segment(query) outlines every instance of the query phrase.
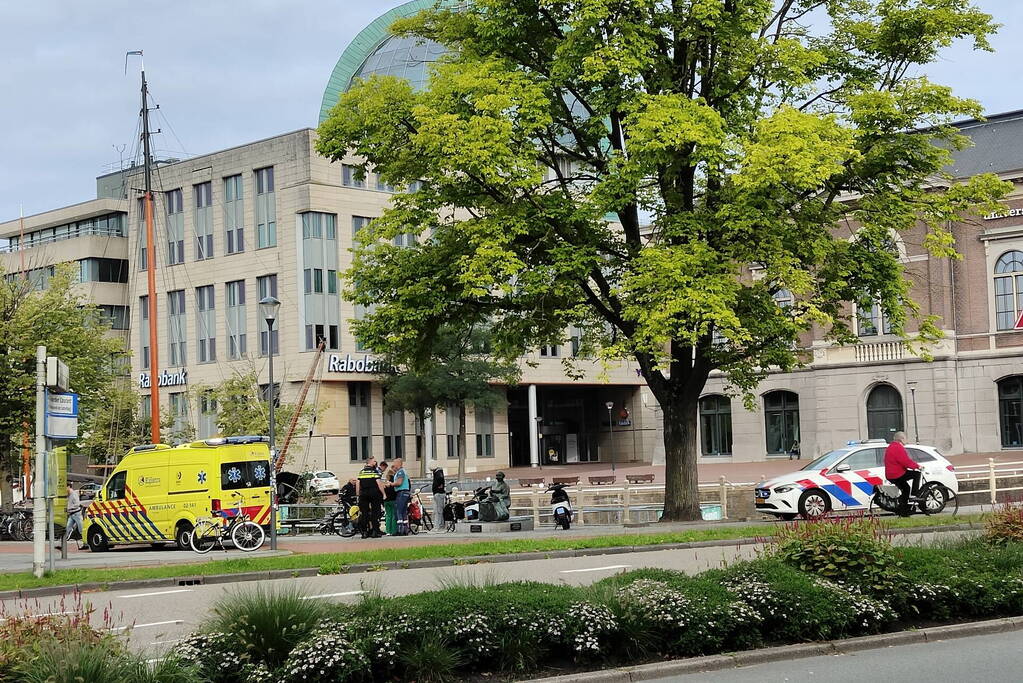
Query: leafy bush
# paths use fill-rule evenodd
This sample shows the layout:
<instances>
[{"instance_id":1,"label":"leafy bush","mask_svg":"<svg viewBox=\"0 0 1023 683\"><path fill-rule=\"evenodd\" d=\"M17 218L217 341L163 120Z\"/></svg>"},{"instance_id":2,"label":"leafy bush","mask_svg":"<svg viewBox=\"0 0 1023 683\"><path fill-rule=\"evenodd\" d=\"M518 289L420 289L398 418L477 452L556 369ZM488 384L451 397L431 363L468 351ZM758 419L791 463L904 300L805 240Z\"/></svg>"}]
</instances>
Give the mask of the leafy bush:
<instances>
[{"instance_id":1,"label":"leafy bush","mask_svg":"<svg viewBox=\"0 0 1023 683\"><path fill-rule=\"evenodd\" d=\"M989 542L1002 545L1012 542L1019 543L1023 542L1023 503L1016 501L1006 503L996 508L988 517L985 522L985 537Z\"/></svg>"},{"instance_id":2,"label":"leafy bush","mask_svg":"<svg viewBox=\"0 0 1023 683\"><path fill-rule=\"evenodd\" d=\"M279 679L281 683L292 683L318 681L331 681L339 683L350 681L362 681L370 676L370 660L360 646L360 644L351 642L350 633L332 628L328 630L320 630L293 650L282 668Z\"/></svg>"},{"instance_id":3,"label":"leafy bush","mask_svg":"<svg viewBox=\"0 0 1023 683\"><path fill-rule=\"evenodd\" d=\"M308 638L322 622L335 612L335 606L323 601L303 599L303 593L295 587L279 588L266 588L258 586L254 589L233 592L220 599L213 607L213 616L203 625L205 630L228 637L230 653L238 655L241 665L264 663L271 671L281 666L295 647Z\"/></svg>"},{"instance_id":4,"label":"leafy bush","mask_svg":"<svg viewBox=\"0 0 1023 683\"><path fill-rule=\"evenodd\" d=\"M887 594L901 586L899 567L888 532L880 522L869 518L842 517L817 520L786 525L776 536L775 552L780 559L801 571L860 587L870 593Z\"/></svg>"}]
</instances>

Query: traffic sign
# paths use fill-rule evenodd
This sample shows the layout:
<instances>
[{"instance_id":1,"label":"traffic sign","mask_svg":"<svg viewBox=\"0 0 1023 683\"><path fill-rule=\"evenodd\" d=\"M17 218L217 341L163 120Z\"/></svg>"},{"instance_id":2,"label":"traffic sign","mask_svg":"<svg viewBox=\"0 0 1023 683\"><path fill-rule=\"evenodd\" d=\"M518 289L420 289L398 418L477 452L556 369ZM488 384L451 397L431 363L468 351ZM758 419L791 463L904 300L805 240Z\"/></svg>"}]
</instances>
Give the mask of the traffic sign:
<instances>
[{"instance_id":1,"label":"traffic sign","mask_svg":"<svg viewBox=\"0 0 1023 683\"><path fill-rule=\"evenodd\" d=\"M45 435L52 439L76 439L78 435L78 395L74 393L52 394L46 391Z\"/></svg>"},{"instance_id":2,"label":"traffic sign","mask_svg":"<svg viewBox=\"0 0 1023 683\"><path fill-rule=\"evenodd\" d=\"M1019 316L1014 326L1013 330L1023 330L1023 311L1021 311Z\"/></svg>"},{"instance_id":3,"label":"traffic sign","mask_svg":"<svg viewBox=\"0 0 1023 683\"><path fill-rule=\"evenodd\" d=\"M57 357L48 357L46 363L46 384L51 389L62 392L67 392L69 389L69 367Z\"/></svg>"}]
</instances>

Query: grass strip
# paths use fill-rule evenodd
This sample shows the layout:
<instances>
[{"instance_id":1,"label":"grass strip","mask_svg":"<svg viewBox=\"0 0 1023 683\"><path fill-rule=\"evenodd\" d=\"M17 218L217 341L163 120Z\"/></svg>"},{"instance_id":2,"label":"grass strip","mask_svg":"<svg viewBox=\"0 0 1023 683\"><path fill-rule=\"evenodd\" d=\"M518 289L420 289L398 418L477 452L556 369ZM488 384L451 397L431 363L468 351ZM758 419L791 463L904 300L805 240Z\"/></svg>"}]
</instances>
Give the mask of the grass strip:
<instances>
[{"instance_id":1,"label":"grass strip","mask_svg":"<svg viewBox=\"0 0 1023 683\"><path fill-rule=\"evenodd\" d=\"M342 573L346 566L445 558L458 559L530 552L541 554L554 551L596 549L630 546L653 546L669 544L772 536L779 528L777 524L751 524L740 526L710 526L706 528L666 532L649 532L641 530L626 534L571 538L525 538L503 541L466 542L347 552L296 554L282 557L258 557L208 561L194 564L171 564L154 567L111 569L68 569L55 571L37 579L29 572L0 574L0 591L89 583L111 583L119 581L239 573L261 571L318 568L322 574ZM983 521L984 513L960 516L916 517L889 520L887 524L891 529L949 525Z\"/></svg>"}]
</instances>

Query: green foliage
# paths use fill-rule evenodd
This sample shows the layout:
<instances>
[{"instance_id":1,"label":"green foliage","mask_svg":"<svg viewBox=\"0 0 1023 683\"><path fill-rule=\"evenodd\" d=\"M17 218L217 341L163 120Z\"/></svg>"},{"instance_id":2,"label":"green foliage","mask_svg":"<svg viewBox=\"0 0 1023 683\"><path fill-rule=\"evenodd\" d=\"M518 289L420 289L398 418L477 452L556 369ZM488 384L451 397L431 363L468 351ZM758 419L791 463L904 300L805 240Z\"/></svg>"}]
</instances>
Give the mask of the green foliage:
<instances>
[{"instance_id":1,"label":"green foliage","mask_svg":"<svg viewBox=\"0 0 1023 683\"><path fill-rule=\"evenodd\" d=\"M87 430L82 430L83 436L76 443L76 448L81 452L87 454L92 462L100 463L115 462L134 446L151 442L150 419L142 417L141 408L142 396L128 382L114 382L106 390L100 403L94 410ZM167 410L161 420L161 430L172 430L173 420Z\"/></svg>"},{"instance_id":2,"label":"green foliage","mask_svg":"<svg viewBox=\"0 0 1023 683\"><path fill-rule=\"evenodd\" d=\"M989 515L985 522L985 536L990 542L998 544L1006 544L1010 542L1023 542L1023 503L1017 502L1009 502L1000 506Z\"/></svg>"},{"instance_id":3,"label":"green foliage","mask_svg":"<svg viewBox=\"0 0 1023 683\"><path fill-rule=\"evenodd\" d=\"M332 614L333 606L323 601L302 599L304 594L294 587L270 588L260 586L254 589L234 591L224 596L214 605L212 617L204 624L204 629L213 633L225 634L244 662L263 663L273 669L282 665L293 649L313 632L321 622Z\"/></svg>"},{"instance_id":4,"label":"green foliage","mask_svg":"<svg viewBox=\"0 0 1023 683\"><path fill-rule=\"evenodd\" d=\"M908 231L937 258L956 255L948 221L994 208L1011 186L988 174L962 183L946 178L951 151L967 143L950 121L980 114L979 105L917 75L949 45L965 38L988 50L993 19L965 0L833 0L816 4L815 21L804 21L807 4L764 0L612 3L587 0L481 0L454 8L445 3L392 25L395 34L436 40L451 50L421 92L396 77L373 77L350 87L320 127L317 150L334 161L356 155L390 184L420 188L401 195L361 235L347 279L348 297L374 311L356 326L361 341L401 359L426 358L435 330L487 328L495 356L510 361L539 346L565 343L569 326L581 328L586 354L606 361L634 359L669 423L696 419L698 398L711 371L724 371L734 391L750 402L767 368L788 370L807 362L797 342L813 328L839 343L854 343L850 305L879 303L896 331L922 357L941 332L934 319L920 314L891 237ZM699 518L697 490L683 486L682 470L695 471L697 452L678 429L665 429L668 498L664 518ZM424 237L408 248L392 245L394 236L411 232ZM794 293L795 305L782 307L772 297L783 289ZM847 217L857 236L838 226Z\"/></svg>"},{"instance_id":5,"label":"green foliage","mask_svg":"<svg viewBox=\"0 0 1023 683\"><path fill-rule=\"evenodd\" d=\"M779 559L804 572L862 587L868 592L882 594L889 592L898 584L899 566L886 528L875 519L842 517L787 524L776 536L775 553Z\"/></svg>"}]
</instances>

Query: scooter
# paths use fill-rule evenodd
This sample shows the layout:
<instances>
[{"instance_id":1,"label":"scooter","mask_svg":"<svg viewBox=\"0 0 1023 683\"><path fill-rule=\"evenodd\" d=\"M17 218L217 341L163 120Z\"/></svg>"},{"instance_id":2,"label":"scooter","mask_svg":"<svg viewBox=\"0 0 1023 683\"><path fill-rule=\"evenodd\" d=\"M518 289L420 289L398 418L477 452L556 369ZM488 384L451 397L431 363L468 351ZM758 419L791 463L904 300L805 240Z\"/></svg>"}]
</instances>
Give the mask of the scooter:
<instances>
[{"instance_id":1,"label":"scooter","mask_svg":"<svg viewBox=\"0 0 1023 683\"><path fill-rule=\"evenodd\" d=\"M487 498L491 487L480 487L475 490L473 497L470 501L465 504L464 509L465 519L468 521L481 521L480 506Z\"/></svg>"},{"instance_id":2,"label":"scooter","mask_svg":"<svg viewBox=\"0 0 1023 683\"><path fill-rule=\"evenodd\" d=\"M553 519L556 527L560 526L565 530L569 529L571 524L573 511L569 496L565 490L566 484L558 483L550 485L546 492L551 493L551 502Z\"/></svg>"}]
</instances>

